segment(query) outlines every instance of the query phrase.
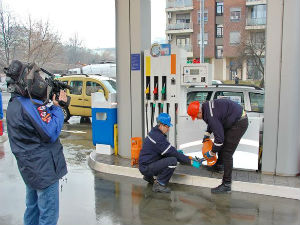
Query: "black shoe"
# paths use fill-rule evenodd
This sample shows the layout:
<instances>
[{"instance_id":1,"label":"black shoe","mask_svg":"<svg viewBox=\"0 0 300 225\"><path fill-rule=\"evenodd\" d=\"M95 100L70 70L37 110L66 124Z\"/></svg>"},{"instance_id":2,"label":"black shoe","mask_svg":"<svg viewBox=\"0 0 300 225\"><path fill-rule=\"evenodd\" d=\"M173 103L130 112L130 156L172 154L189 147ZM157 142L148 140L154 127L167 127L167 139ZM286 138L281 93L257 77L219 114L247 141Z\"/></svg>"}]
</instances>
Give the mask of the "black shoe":
<instances>
[{"instance_id":1,"label":"black shoe","mask_svg":"<svg viewBox=\"0 0 300 225\"><path fill-rule=\"evenodd\" d=\"M143 179L148 182L148 183L153 185L154 183L154 178L149 176L143 176Z\"/></svg>"},{"instance_id":2,"label":"black shoe","mask_svg":"<svg viewBox=\"0 0 300 225\"><path fill-rule=\"evenodd\" d=\"M216 194L217 194L231 193L231 184L222 183L222 184L215 188L213 188L211 189L211 193Z\"/></svg>"},{"instance_id":3,"label":"black shoe","mask_svg":"<svg viewBox=\"0 0 300 225\"><path fill-rule=\"evenodd\" d=\"M170 193L171 191L171 189L163 185L162 185L156 181L155 181L153 185L152 190L154 192L166 193Z\"/></svg>"},{"instance_id":4,"label":"black shoe","mask_svg":"<svg viewBox=\"0 0 300 225\"><path fill-rule=\"evenodd\" d=\"M224 171L224 165L214 164L216 165L210 166L212 167L207 167L207 170L212 172L223 173Z\"/></svg>"}]
</instances>

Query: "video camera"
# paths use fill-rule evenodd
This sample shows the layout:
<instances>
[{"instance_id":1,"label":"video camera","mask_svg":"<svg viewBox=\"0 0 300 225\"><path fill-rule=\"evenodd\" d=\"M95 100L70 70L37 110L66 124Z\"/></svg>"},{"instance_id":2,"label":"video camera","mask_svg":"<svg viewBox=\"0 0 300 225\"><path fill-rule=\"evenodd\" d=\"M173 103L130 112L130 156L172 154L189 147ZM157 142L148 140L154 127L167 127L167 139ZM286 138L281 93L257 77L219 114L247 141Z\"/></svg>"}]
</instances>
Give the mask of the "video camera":
<instances>
[{"instance_id":1,"label":"video camera","mask_svg":"<svg viewBox=\"0 0 300 225\"><path fill-rule=\"evenodd\" d=\"M54 94L56 95L56 99L58 102L60 106L64 107L69 106L69 105L71 98L70 96L67 96L67 102L61 101L59 99L60 90L64 90L67 89L71 90L72 88L72 87L65 83L61 81L53 79L55 78L55 75L42 68L40 68L40 70L48 75L49 75L49 77L45 79L50 87L52 87L51 91L49 95L49 99L52 99Z\"/></svg>"},{"instance_id":2,"label":"video camera","mask_svg":"<svg viewBox=\"0 0 300 225\"><path fill-rule=\"evenodd\" d=\"M71 97L67 96L67 102L59 101L60 90L71 89L71 87L63 82L54 79L55 77L53 74L42 68L37 67L35 63L28 64L24 64L17 60L13 60L8 68L4 68L4 72L7 76L8 91L16 93L24 97L28 97L36 104L32 99L33 98L43 101L43 105L49 104L49 100L53 98L54 94L56 95L56 99L61 107L65 107L69 105ZM40 75L40 70L49 76L44 78Z\"/></svg>"}]
</instances>

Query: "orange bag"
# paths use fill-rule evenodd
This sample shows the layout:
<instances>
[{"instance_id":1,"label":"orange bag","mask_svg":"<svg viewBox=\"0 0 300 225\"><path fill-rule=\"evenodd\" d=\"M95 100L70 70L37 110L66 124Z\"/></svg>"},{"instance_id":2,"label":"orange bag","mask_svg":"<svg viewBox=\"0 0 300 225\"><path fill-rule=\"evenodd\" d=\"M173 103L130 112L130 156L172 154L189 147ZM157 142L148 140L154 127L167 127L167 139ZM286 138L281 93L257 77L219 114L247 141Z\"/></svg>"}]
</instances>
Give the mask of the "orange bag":
<instances>
[{"instance_id":1,"label":"orange bag","mask_svg":"<svg viewBox=\"0 0 300 225\"><path fill-rule=\"evenodd\" d=\"M131 139L131 164L132 166L136 164L138 164L138 162L140 151L142 147L142 138L140 137L134 137L132 138Z\"/></svg>"},{"instance_id":2,"label":"orange bag","mask_svg":"<svg viewBox=\"0 0 300 225\"><path fill-rule=\"evenodd\" d=\"M213 144L212 140L210 139L206 139L204 143L203 142L202 153L204 158L206 159L208 167L209 166L213 166L217 161L217 157L215 156L211 158L207 158L205 155L205 153L211 150L212 150Z\"/></svg>"}]
</instances>

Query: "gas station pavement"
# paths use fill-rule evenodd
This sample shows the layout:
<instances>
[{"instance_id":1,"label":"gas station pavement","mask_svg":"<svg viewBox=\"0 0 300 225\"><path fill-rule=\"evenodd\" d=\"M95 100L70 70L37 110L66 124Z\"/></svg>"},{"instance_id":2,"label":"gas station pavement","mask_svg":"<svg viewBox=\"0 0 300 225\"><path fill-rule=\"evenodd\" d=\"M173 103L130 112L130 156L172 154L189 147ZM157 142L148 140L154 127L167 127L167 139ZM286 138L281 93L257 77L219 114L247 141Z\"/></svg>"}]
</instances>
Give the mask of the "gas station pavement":
<instances>
[{"instance_id":1,"label":"gas station pavement","mask_svg":"<svg viewBox=\"0 0 300 225\"><path fill-rule=\"evenodd\" d=\"M238 170L234 169L232 175L233 180L232 189L234 191L257 194L268 195L276 197L282 197L300 200L300 177L282 177L278 176L261 174L260 172L252 171ZM201 166L200 169L196 169L190 166L178 164L173 176L169 182L174 183L208 188L212 188L221 184L222 174L208 171L206 166ZM106 173L138 178L142 179L142 176L138 170L137 166L131 166L131 161L118 156L98 154L97 151L93 151L90 155L88 162L91 168L97 171Z\"/></svg>"},{"instance_id":2,"label":"gas station pavement","mask_svg":"<svg viewBox=\"0 0 300 225\"><path fill-rule=\"evenodd\" d=\"M243 225L248 224L260 224L264 225L271 224L300 224L300 201L289 198L283 198L235 191L227 195L212 195L209 188L196 186L171 183L172 192L168 194L152 193L151 186L139 178L105 173L92 170L87 164L87 160L95 149L91 139L91 124L80 124L77 117L69 124L65 124L60 138L63 145L69 172L67 176L60 181L61 186L60 197L60 212L59 225L130 224L235 224ZM22 219L25 206L25 187L18 171L16 161L10 150L9 141L0 142L0 225L16 225L22 224ZM291 178L266 177L258 174L244 175L234 174L235 181L254 180L263 184L268 183L285 187L299 189L299 177ZM120 168L125 171L132 169L134 175L138 169L129 167L129 160L118 157L101 155L100 157L105 165L115 165L114 171L118 172ZM220 178L221 174L213 174L205 169L198 170L188 167L178 167L177 172L179 178L185 179L181 172L190 170L191 176L196 176L200 172L206 178L215 179Z\"/></svg>"}]
</instances>

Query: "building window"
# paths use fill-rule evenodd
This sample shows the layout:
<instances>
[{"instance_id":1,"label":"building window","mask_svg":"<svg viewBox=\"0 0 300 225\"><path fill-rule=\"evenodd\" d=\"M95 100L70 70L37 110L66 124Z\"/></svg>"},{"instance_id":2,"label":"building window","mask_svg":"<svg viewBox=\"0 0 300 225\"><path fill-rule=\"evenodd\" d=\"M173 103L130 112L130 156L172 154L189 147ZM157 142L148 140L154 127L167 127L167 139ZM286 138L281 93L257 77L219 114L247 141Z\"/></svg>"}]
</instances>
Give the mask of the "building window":
<instances>
[{"instance_id":1,"label":"building window","mask_svg":"<svg viewBox=\"0 0 300 225\"><path fill-rule=\"evenodd\" d=\"M190 52L192 51L192 47L190 41L190 37L188 36L177 36L176 39L176 45L181 48L185 49L186 51Z\"/></svg>"},{"instance_id":2,"label":"building window","mask_svg":"<svg viewBox=\"0 0 300 225\"><path fill-rule=\"evenodd\" d=\"M241 8L231 8L230 11L230 19L231 21L236 22L240 21L241 13Z\"/></svg>"},{"instance_id":3,"label":"building window","mask_svg":"<svg viewBox=\"0 0 300 225\"><path fill-rule=\"evenodd\" d=\"M217 59L222 58L223 58L223 46L216 46L216 58L219 58Z\"/></svg>"},{"instance_id":4,"label":"building window","mask_svg":"<svg viewBox=\"0 0 300 225\"><path fill-rule=\"evenodd\" d=\"M223 25L221 24L217 24L216 27L216 37L218 38L222 38L223 36Z\"/></svg>"},{"instance_id":5,"label":"building window","mask_svg":"<svg viewBox=\"0 0 300 225\"><path fill-rule=\"evenodd\" d=\"M188 14L177 14L176 17L176 22L177 24L182 23L190 23L190 14L186 13Z\"/></svg>"},{"instance_id":6,"label":"building window","mask_svg":"<svg viewBox=\"0 0 300 225\"><path fill-rule=\"evenodd\" d=\"M205 10L204 13L204 22L207 22L208 20L208 10Z\"/></svg>"},{"instance_id":7,"label":"building window","mask_svg":"<svg viewBox=\"0 0 300 225\"><path fill-rule=\"evenodd\" d=\"M217 2L216 5L216 15L218 16L222 16L223 14L224 8L223 7L224 3L222 2Z\"/></svg>"},{"instance_id":8,"label":"building window","mask_svg":"<svg viewBox=\"0 0 300 225\"><path fill-rule=\"evenodd\" d=\"M208 32L204 33L204 45L208 45L208 33L206 33ZM199 47L201 44L201 40L200 33L198 33L198 43Z\"/></svg>"},{"instance_id":9,"label":"building window","mask_svg":"<svg viewBox=\"0 0 300 225\"><path fill-rule=\"evenodd\" d=\"M251 10L251 17L252 19L261 18L266 18L266 5L256 5L252 7Z\"/></svg>"},{"instance_id":10,"label":"building window","mask_svg":"<svg viewBox=\"0 0 300 225\"><path fill-rule=\"evenodd\" d=\"M256 43L263 44L265 41L265 32L251 32L250 34L250 38L252 43Z\"/></svg>"},{"instance_id":11,"label":"building window","mask_svg":"<svg viewBox=\"0 0 300 225\"><path fill-rule=\"evenodd\" d=\"M236 31L232 32L230 32L230 43L231 45L235 45L240 44L240 32Z\"/></svg>"},{"instance_id":12,"label":"building window","mask_svg":"<svg viewBox=\"0 0 300 225\"><path fill-rule=\"evenodd\" d=\"M204 22L207 22L208 20L208 10L205 10L204 13ZM201 18L201 13L202 12L198 11L198 24L200 24L201 20L200 22Z\"/></svg>"},{"instance_id":13,"label":"building window","mask_svg":"<svg viewBox=\"0 0 300 225\"><path fill-rule=\"evenodd\" d=\"M189 45L190 43L190 37L186 36L178 36L176 39L177 46L182 46Z\"/></svg>"},{"instance_id":14,"label":"building window","mask_svg":"<svg viewBox=\"0 0 300 225\"><path fill-rule=\"evenodd\" d=\"M260 25L265 25L266 23L266 5L256 5L251 8L251 18L247 18L247 25L253 26Z\"/></svg>"}]
</instances>

